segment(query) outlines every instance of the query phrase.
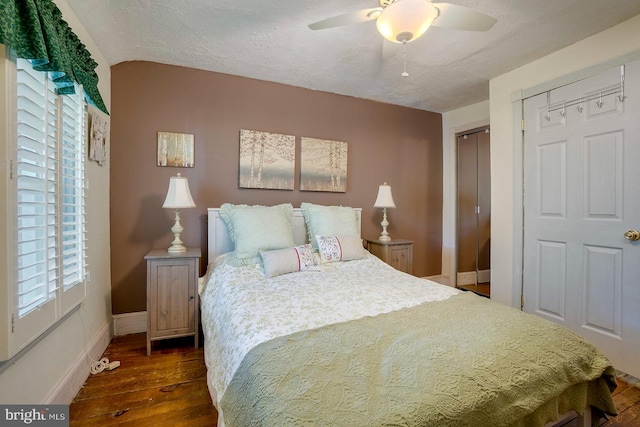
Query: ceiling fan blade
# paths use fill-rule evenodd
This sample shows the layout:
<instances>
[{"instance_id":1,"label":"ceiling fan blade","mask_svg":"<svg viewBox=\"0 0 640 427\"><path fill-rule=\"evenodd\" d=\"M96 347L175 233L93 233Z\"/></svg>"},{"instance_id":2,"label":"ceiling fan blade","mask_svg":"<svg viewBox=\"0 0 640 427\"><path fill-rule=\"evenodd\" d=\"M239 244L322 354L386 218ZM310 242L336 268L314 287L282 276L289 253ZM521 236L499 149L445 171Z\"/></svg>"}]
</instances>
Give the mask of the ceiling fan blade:
<instances>
[{"instance_id":1,"label":"ceiling fan blade","mask_svg":"<svg viewBox=\"0 0 640 427\"><path fill-rule=\"evenodd\" d=\"M382 50L382 54L383 60L386 60L396 56L403 48L403 44L398 43L394 43L388 40L383 38Z\"/></svg>"},{"instance_id":2,"label":"ceiling fan blade","mask_svg":"<svg viewBox=\"0 0 640 427\"><path fill-rule=\"evenodd\" d=\"M376 19L379 14L383 9L379 7L375 8L363 9L340 15L329 18L310 24L309 28L313 30L318 30L353 24L370 21Z\"/></svg>"},{"instance_id":3,"label":"ceiling fan blade","mask_svg":"<svg viewBox=\"0 0 640 427\"><path fill-rule=\"evenodd\" d=\"M446 3L433 3L434 6L439 9L439 16L433 21L432 25L438 27L471 31L488 31L497 21L497 19L467 7Z\"/></svg>"}]
</instances>

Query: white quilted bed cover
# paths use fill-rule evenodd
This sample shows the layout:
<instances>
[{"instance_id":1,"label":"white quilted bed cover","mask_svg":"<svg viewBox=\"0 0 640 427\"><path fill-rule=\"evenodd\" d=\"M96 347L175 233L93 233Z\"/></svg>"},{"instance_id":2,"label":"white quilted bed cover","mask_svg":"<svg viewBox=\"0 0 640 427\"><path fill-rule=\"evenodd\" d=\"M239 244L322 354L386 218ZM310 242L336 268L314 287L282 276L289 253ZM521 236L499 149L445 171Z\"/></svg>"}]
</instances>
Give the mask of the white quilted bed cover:
<instances>
[{"instance_id":1,"label":"white quilted bed cover","mask_svg":"<svg viewBox=\"0 0 640 427\"><path fill-rule=\"evenodd\" d=\"M208 382L213 401L220 413L219 402L244 356L254 347L261 343L277 337L326 325L389 312L427 302L444 300L459 292L453 288L397 271L369 253L365 259L323 264L322 271L309 271L287 274L266 280L261 265L236 267L226 262L226 255L220 256L206 274L201 294L201 316L205 339L205 359L208 369Z\"/></svg>"}]
</instances>

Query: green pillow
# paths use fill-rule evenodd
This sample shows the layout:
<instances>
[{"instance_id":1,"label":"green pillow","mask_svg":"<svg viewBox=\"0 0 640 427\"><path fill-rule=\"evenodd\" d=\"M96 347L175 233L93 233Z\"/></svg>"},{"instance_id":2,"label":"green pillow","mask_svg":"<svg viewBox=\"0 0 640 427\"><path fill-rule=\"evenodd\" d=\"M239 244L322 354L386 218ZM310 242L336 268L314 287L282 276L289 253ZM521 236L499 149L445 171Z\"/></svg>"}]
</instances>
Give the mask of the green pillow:
<instances>
[{"instance_id":1,"label":"green pillow","mask_svg":"<svg viewBox=\"0 0 640 427\"><path fill-rule=\"evenodd\" d=\"M264 251L295 246L292 228L292 220L293 208L291 204L282 204L274 206L259 206L237 205L226 203L220 207L220 215L227 226L230 238L235 248L231 255L231 259L236 265L257 264L261 262L260 251Z\"/></svg>"},{"instance_id":2,"label":"green pillow","mask_svg":"<svg viewBox=\"0 0 640 427\"><path fill-rule=\"evenodd\" d=\"M315 250L319 249L315 236L355 236L360 237L360 231L358 226L357 213L353 208L341 206L326 206L302 202L301 207L307 228L309 239Z\"/></svg>"}]
</instances>

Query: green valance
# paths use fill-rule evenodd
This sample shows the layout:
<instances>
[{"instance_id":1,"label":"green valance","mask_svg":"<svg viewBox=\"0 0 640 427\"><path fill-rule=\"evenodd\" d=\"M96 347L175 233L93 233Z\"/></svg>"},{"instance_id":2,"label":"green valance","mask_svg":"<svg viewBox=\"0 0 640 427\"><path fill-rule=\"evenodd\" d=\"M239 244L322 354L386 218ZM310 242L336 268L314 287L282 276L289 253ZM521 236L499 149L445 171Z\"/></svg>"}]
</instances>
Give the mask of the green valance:
<instances>
[{"instance_id":1,"label":"green valance","mask_svg":"<svg viewBox=\"0 0 640 427\"><path fill-rule=\"evenodd\" d=\"M15 51L18 57L31 60L34 70L50 72L59 94L74 93L73 83L77 82L83 86L87 100L103 112L108 113L97 87L99 79L95 69L98 65L93 59L85 46L62 18L62 14L52 0L0 0L0 42Z\"/></svg>"}]
</instances>

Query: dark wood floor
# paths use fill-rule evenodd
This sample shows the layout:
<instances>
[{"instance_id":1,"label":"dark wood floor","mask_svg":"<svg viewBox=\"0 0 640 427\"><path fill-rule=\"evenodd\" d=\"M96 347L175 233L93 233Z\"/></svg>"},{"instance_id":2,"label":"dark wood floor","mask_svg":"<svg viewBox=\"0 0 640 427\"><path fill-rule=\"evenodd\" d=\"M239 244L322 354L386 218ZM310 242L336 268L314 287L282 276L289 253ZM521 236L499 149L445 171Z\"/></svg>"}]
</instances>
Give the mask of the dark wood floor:
<instances>
[{"instance_id":1,"label":"dark wood floor","mask_svg":"<svg viewBox=\"0 0 640 427\"><path fill-rule=\"evenodd\" d=\"M170 425L175 426L216 426L217 416L207 389L203 349L193 349L193 338L161 341L154 343L152 355L146 357L146 334L135 334L114 338L103 355L112 361L119 360L122 365L117 369L90 376L70 406L70 426L96 426L129 425L137 427ZM618 380L619 385L613 397L619 412L618 416L600 424L608 427L619 426L640 426L640 385L637 380L626 377ZM563 423L562 427L576 427L576 419Z\"/></svg>"},{"instance_id":2,"label":"dark wood floor","mask_svg":"<svg viewBox=\"0 0 640 427\"><path fill-rule=\"evenodd\" d=\"M640 381L635 378L627 376L619 376L617 379L618 386L614 393L614 402L618 411L618 415L607 420L602 420L599 426L616 427L636 427L640 426ZM573 427L577 426L576 418L564 423L556 427Z\"/></svg>"},{"instance_id":3,"label":"dark wood floor","mask_svg":"<svg viewBox=\"0 0 640 427\"><path fill-rule=\"evenodd\" d=\"M70 426L96 426L129 425L137 427L173 425L174 426L217 426L217 413L213 405L207 388L203 349L193 349L193 337L154 342L151 356L146 356L146 333L116 337L109 345L103 357L107 357L111 361L121 361L121 366L112 371L106 371L90 376L70 406Z\"/></svg>"},{"instance_id":4,"label":"dark wood floor","mask_svg":"<svg viewBox=\"0 0 640 427\"><path fill-rule=\"evenodd\" d=\"M463 285L459 287L460 289L474 292L482 296L489 297L490 297L490 283L478 283L480 284Z\"/></svg>"}]
</instances>

